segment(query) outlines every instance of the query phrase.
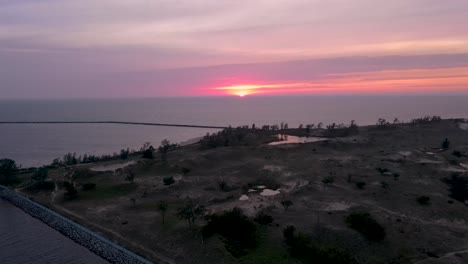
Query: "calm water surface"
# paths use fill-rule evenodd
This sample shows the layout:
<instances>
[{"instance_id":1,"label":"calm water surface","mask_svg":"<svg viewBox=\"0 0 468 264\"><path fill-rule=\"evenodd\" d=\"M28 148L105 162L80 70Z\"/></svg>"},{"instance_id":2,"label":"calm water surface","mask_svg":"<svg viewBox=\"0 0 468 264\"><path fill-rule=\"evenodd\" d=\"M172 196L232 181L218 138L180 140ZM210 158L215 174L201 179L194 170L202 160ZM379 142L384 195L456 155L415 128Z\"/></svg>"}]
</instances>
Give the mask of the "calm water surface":
<instances>
[{"instance_id":1,"label":"calm water surface","mask_svg":"<svg viewBox=\"0 0 468 264\"><path fill-rule=\"evenodd\" d=\"M44 264L61 264L65 263L78 264L92 263L103 264L108 262L89 251L38 220L25 213L20 209L1 199L0 200L0 263L9 264L31 263Z\"/></svg>"},{"instance_id":2,"label":"calm water surface","mask_svg":"<svg viewBox=\"0 0 468 264\"><path fill-rule=\"evenodd\" d=\"M468 96L434 96L321 96L283 97L167 98L137 99L25 100L0 100L0 121L117 121L150 122L224 126L275 124L287 122L291 128L302 124L343 122L348 123L353 119L359 124L374 124L378 118L407 120L427 115L439 115L443 117L468 117ZM0 124L0 158L9 157L26 166L36 166L50 163L55 158L60 157L69 152L97 154L110 154L124 148L138 149L143 143L148 141L157 146L165 137L173 142L178 142L216 131L211 129L164 127L131 126L102 124L32 125L10 125Z\"/></svg>"}]
</instances>

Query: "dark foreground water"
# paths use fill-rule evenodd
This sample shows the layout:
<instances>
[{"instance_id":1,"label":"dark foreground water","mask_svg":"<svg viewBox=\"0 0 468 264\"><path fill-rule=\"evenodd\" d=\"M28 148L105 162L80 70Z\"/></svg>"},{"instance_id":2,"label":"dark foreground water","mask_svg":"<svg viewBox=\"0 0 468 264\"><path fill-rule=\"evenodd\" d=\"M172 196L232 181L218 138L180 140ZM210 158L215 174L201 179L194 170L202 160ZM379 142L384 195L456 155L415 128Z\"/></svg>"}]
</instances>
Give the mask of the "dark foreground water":
<instances>
[{"instance_id":1,"label":"dark foreground water","mask_svg":"<svg viewBox=\"0 0 468 264\"><path fill-rule=\"evenodd\" d=\"M25 213L20 209L1 199L0 200L0 263L5 264L33 263L42 264L58 264L69 263L76 264L95 263L99 264L108 262L89 251L38 220Z\"/></svg>"},{"instance_id":2,"label":"dark foreground water","mask_svg":"<svg viewBox=\"0 0 468 264\"><path fill-rule=\"evenodd\" d=\"M450 96L446 95L416 96L361 96L317 96L285 97L173 98L131 99L28 100L0 100L0 121L122 121L224 126L275 124L286 122L291 127L296 127L300 124L309 124L321 122L327 124L355 121L359 124L373 124L381 117L391 121L395 118L406 120L427 115L439 115L445 118L456 117L468 117L468 95ZM60 157L69 152L76 152L79 156L86 153L95 154L110 154L124 148L138 149L147 140L157 147L165 137L173 143L204 135L218 130L210 129L167 127L153 127L103 124L20 124L16 125L0 124L0 158L10 158L25 166L36 166L48 164L55 158Z\"/></svg>"}]
</instances>

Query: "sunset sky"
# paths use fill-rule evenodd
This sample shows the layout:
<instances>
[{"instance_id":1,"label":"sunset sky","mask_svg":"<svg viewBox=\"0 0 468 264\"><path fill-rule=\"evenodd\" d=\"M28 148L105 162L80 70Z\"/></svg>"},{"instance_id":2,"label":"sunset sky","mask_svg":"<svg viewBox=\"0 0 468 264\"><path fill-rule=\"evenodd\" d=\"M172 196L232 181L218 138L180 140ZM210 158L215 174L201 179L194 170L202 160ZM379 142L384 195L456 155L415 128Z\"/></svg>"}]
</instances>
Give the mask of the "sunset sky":
<instances>
[{"instance_id":1,"label":"sunset sky","mask_svg":"<svg viewBox=\"0 0 468 264\"><path fill-rule=\"evenodd\" d=\"M159 1L141 0L85 0L75 1L53 0L0 0L0 98L44 98L113 97L290 95L317 94L468 93L468 0L436 0L274 0L232 1L212 0Z\"/></svg>"}]
</instances>

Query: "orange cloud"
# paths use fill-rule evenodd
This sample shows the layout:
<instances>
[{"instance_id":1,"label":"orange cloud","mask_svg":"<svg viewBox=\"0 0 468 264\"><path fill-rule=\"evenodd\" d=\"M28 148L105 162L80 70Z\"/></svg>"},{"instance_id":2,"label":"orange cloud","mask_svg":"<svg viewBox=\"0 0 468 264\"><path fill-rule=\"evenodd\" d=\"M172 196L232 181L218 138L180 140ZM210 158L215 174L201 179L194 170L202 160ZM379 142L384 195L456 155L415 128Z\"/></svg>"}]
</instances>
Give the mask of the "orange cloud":
<instances>
[{"instance_id":1,"label":"orange cloud","mask_svg":"<svg viewBox=\"0 0 468 264\"><path fill-rule=\"evenodd\" d=\"M463 67L459 68L416 69L363 72L339 74L331 74L322 79L311 81L250 84L245 84L231 85L216 87L214 89L230 95L237 95L241 96L255 94L323 94L346 93L381 93L404 92L414 93L435 92L468 92L468 67Z\"/></svg>"}]
</instances>

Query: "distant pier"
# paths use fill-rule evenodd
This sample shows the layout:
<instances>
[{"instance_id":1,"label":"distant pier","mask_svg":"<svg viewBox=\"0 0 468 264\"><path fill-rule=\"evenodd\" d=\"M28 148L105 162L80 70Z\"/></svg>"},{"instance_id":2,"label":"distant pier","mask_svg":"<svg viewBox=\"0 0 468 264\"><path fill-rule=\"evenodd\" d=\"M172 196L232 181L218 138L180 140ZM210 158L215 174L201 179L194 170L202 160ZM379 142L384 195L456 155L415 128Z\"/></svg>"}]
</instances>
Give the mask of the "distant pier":
<instances>
[{"instance_id":1,"label":"distant pier","mask_svg":"<svg viewBox=\"0 0 468 264\"><path fill-rule=\"evenodd\" d=\"M200 125L178 124L159 123L141 122L137 122L115 121L0 121L0 124L109 124L130 125L134 125L155 126L178 127L199 128L220 129L224 129L229 127L220 126Z\"/></svg>"}]
</instances>

